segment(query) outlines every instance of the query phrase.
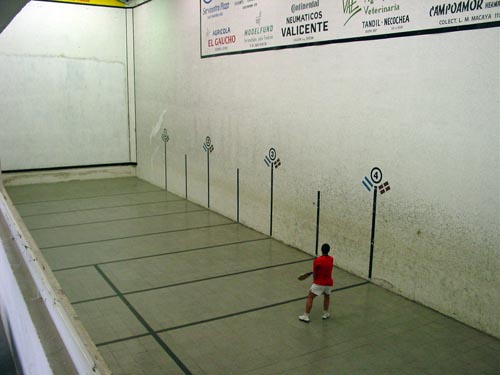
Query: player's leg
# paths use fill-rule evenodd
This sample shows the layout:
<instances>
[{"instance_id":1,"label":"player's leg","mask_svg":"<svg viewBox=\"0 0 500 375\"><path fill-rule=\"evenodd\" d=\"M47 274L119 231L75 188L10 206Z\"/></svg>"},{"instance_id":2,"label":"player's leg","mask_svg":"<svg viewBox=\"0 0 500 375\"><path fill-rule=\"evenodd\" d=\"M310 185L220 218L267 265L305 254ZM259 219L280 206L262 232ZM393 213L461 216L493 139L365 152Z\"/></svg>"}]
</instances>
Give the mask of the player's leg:
<instances>
[{"instance_id":1,"label":"player's leg","mask_svg":"<svg viewBox=\"0 0 500 375\"><path fill-rule=\"evenodd\" d=\"M323 295L324 296L323 305L323 309L324 311L322 317L324 319L328 319L330 316L329 310L330 300L330 293L325 292Z\"/></svg>"},{"instance_id":2,"label":"player's leg","mask_svg":"<svg viewBox=\"0 0 500 375\"><path fill-rule=\"evenodd\" d=\"M308 297L306 303L306 308L305 310L306 314L309 314L311 310L313 305L313 301L316 296L315 294L310 291L309 292Z\"/></svg>"},{"instance_id":3,"label":"player's leg","mask_svg":"<svg viewBox=\"0 0 500 375\"><path fill-rule=\"evenodd\" d=\"M313 301L316 296L316 294L315 294L310 290L306 301L306 305L305 312L303 315L299 316L299 320L303 321L304 322L309 323L310 321L309 315L313 305Z\"/></svg>"}]
</instances>

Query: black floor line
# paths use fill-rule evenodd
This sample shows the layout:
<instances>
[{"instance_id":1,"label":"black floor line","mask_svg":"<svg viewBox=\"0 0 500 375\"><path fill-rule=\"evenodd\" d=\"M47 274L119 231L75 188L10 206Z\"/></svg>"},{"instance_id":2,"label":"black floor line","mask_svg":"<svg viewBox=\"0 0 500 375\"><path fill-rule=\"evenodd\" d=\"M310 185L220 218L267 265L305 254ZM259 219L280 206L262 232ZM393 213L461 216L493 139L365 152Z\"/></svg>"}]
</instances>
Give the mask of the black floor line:
<instances>
[{"instance_id":1,"label":"black floor line","mask_svg":"<svg viewBox=\"0 0 500 375\"><path fill-rule=\"evenodd\" d=\"M76 305L86 303L95 302L108 299L119 297L115 294L111 295L93 298L85 300L81 300L73 302L71 302L72 305ZM95 266L97 266L96 264Z\"/></svg>"},{"instance_id":2,"label":"black floor line","mask_svg":"<svg viewBox=\"0 0 500 375\"><path fill-rule=\"evenodd\" d=\"M165 285L149 288L127 292L122 292L122 295L129 295L147 292L157 290L169 288L212 280L217 279L235 276L248 273L256 272L269 269L281 267L305 262L309 262L314 258L310 258L268 266L267 266L230 273L198 279L188 281ZM116 297L116 295L107 296L84 300L72 302L73 305L101 300Z\"/></svg>"},{"instance_id":3,"label":"black floor line","mask_svg":"<svg viewBox=\"0 0 500 375\"><path fill-rule=\"evenodd\" d=\"M156 333L161 333L180 329L211 322L254 312L283 305L307 299L307 296L303 296L292 299L259 307L225 315L217 317L194 322L172 327L156 331ZM370 284L369 280L360 283L336 289L333 290L332 293L341 291L365 285Z\"/></svg>"},{"instance_id":4,"label":"black floor line","mask_svg":"<svg viewBox=\"0 0 500 375\"><path fill-rule=\"evenodd\" d=\"M48 250L58 248L96 243L113 241L126 239L131 238L143 237L168 233L182 232L194 229L199 229L215 227L236 224L233 222L228 222L230 223L225 223L198 227L194 227L175 230L157 232L128 236L115 238L98 240L94 241L89 241L78 243L72 243L53 246L43 247L38 247L42 250Z\"/></svg>"},{"instance_id":5,"label":"black floor line","mask_svg":"<svg viewBox=\"0 0 500 375\"><path fill-rule=\"evenodd\" d=\"M49 215L61 214L79 212L98 210L102 210L118 208L137 206L152 204L155 204L175 202L186 201L183 197L179 199L168 200L161 200L149 201L141 203L127 204L120 205L104 206L92 208L86 208L69 210L59 211L55 211L43 213L32 214L24 215L20 215L24 218L40 216ZM188 202L194 204L194 203L187 201Z\"/></svg>"},{"instance_id":6,"label":"black floor line","mask_svg":"<svg viewBox=\"0 0 500 375\"><path fill-rule=\"evenodd\" d=\"M124 195L134 195L151 193L158 192L164 192L169 195L169 193L162 190L150 190L148 191L142 191L136 192L132 191L112 194L106 194L93 196L83 197L82 196L62 199L49 199L41 201L23 201L19 202L13 201L16 206L32 204L35 204L51 202L57 202L68 201L88 199L93 199L103 197L117 196Z\"/></svg>"},{"instance_id":7,"label":"black floor line","mask_svg":"<svg viewBox=\"0 0 500 375\"><path fill-rule=\"evenodd\" d=\"M128 308L132 313L140 322L148 332L177 365L186 375L192 375L191 371L187 367L176 355L170 348L159 336L139 313L121 293L119 290L112 282L98 265L95 267L104 279L115 292L117 295Z\"/></svg>"},{"instance_id":8,"label":"black floor line","mask_svg":"<svg viewBox=\"0 0 500 375\"><path fill-rule=\"evenodd\" d=\"M132 340L149 336L152 334L148 332L149 333L145 333L137 335L131 336L124 338L117 339L105 342L100 343L96 343L94 344L98 347L115 344L118 343Z\"/></svg>"},{"instance_id":9,"label":"black floor line","mask_svg":"<svg viewBox=\"0 0 500 375\"><path fill-rule=\"evenodd\" d=\"M200 209L184 211L180 211L160 214L149 215L125 218L106 220L80 223L63 225L54 226L37 228L32 228L27 228L32 232L39 230L55 229L59 228L72 227L82 225L100 224L107 223L124 221L131 220L147 218L165 216L173 215L177 214L190 213L196 212L209 211L206 209Z\"/></svg>"},{"instance_id":10,"label":"black floor line","mask_svg":"<svg viewBox=\"0 0 500 375\"><path fill-rule=\"evenodd\" d=\"M206 250L218 247L222 247L240 244L259 241L266 240L270 240L271 238L267 237L255 239L236 242L219 244L208 246L189 249L180 250L169 252L154 254L143 256L127 258L109 261L76 266L57 269L52 270L52 272L57 272L61 271L72 270L81 268L92 267L96 265L103 265L124 262L143 259L180 254L189 252L200 251Z\"/></svg>"},{"instance_id":11,"label":"black floor line","mask_svg":"<svg viewBox=\"0 0 500 375\"><path fill-rule=\"evenodd\" d=\"M155 331L153 331L157 334L190 327L193 326L233 317L250 313L275 307L304 300L308 297L306 296L300 297L256 308L242 311L217 317L203 320L196 322L189 323ZM126 341L132 340L138 338L144 337L150 335L149 334L144 334L127 337L100 343L96 343L96 346L104 346ZM365 285L370 284L370 281L365 281L360 283L332 290L332 293L350 289L361 286Z\"/></svg>"},{"instance_id":12,"label":"black floor line","mask_svg":"<svg viewBox=\"0 0 500 375\"><path fill-rule=\"evenodd\" d=\"M306 262L310 262L312 258L307 259L303 259L298 261L294 261L285 263L268 266L247 270L240 271L221 275L208 277L200 279L177 283L161 286L123 293L125 295L135 294L140 293L147 292L155 290L164 289L174 287L206 281L222 278L230 277L243 274L261 271L263 270L275 268L282 267L289 265L301 263Z\"/></svg>"}]
</instances>

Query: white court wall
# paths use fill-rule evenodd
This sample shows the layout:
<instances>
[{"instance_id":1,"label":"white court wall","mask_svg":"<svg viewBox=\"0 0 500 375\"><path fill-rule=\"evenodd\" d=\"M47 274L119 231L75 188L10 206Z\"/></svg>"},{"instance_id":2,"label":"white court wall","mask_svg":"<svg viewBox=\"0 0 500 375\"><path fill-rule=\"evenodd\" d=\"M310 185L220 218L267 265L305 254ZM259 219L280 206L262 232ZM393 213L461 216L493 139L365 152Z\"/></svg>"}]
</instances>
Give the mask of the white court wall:
<instances>
[{"instance_id":1,"label":"white court wall","mask_svg":"<svg viewBox=\"0 0 500 375\"><path fill-rule=\"evenodd\" d=\"M269 234L270 172L263 160L270 147L275 147L282 164L275 172L273 237L314 254L317 191L321 191L320 242L331 242L338 266L366 278L368 273L373 196L360 183L373 167L380 167L392 191L378 196L373 281L385 287L500 338L499 320L500 250L500 187L498 178L500 147L500 28L320 46L200 59L199 2L181 1L153 1L134 10L138 154L138 176L163 187L164 159L161 132L166 126L170 137L167 150L169 189L184 197L184 155L188 157L188 197L194 201L207 206L207 159L202 144L209 135L215 148L210 157L210 208L234 219L236 215L236 169L241 169L240 222Z\"/></svg>"},{"instance_id":2,"label":"white court wall","mask_svg":"<svg viewBox=\"0 0 500 375\"><path fill-rule=\"evenodd\" d=\"M30 2L0 35L0 156L4 170L14 170L131 162L129 139L127 77L126 12L120 9L42 2Z\"/></svg>"}]
</instances>

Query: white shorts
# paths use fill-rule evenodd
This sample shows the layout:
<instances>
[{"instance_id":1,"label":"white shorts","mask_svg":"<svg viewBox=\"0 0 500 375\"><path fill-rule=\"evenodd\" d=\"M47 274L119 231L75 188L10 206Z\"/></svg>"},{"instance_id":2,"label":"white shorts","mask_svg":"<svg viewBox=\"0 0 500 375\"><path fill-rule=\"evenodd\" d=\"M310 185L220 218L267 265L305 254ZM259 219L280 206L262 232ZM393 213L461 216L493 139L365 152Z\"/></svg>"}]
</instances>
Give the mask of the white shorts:
<instances>
[{"instance_id":1,"label":"white shorts","mask_svg":"<svg viewBox=\"0 0 500 375\"><path fill-rule=\"evenodd\" d=\"M332 286L325 286L314 284L311 285L310 291L317 296L319 296L323 294L328 295L330 295L332 290Z\"/></svg>"}]
</instances>

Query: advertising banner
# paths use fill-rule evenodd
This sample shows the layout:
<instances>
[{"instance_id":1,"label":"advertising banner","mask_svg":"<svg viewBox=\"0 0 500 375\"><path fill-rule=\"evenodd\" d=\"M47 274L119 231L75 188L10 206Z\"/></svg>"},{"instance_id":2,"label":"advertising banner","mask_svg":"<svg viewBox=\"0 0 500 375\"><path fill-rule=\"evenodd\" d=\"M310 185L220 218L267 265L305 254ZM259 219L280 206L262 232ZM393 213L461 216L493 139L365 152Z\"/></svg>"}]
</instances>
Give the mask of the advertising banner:
<instances>
[{"instance_id":1,"label":"advertising banner","mask_svg":"<svg viewBox=\"0 0 500 375\"><path fill-rule=\"evenodd\" d=\"M310 1L284 0L200 0L201 57L282 48L288 48L316 44L323 44L367 39L371 39L463 30L474 28L500 26L500 0L480 0L453 1L445 0L314 0Z\"/></svg>"}]
</instances>

